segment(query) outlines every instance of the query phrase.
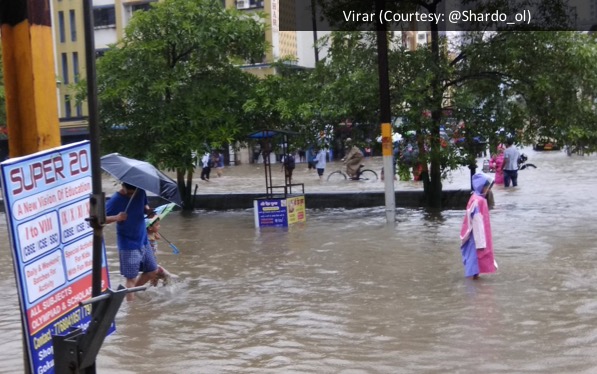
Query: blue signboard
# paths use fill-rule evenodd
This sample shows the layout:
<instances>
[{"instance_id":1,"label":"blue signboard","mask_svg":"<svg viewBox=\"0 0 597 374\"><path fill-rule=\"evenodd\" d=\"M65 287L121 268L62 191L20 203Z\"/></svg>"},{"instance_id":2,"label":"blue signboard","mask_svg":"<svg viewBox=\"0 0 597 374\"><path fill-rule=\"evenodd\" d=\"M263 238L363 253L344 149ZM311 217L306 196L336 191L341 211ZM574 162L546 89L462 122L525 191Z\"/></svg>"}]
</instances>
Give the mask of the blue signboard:
<instances>
[{"instance_id":1,"label":"blue signboard","mask_svg":"<svg viewBox=\"0 0 597 374\"><path fill-rule=\"evenodd\" d=\"M91 168L91 154L88 140L22 157L10 159L0 164L2 187L20 304L31 371L35 373L54 373L52 335L63 335L72 328L86 329L91 319L91 305L80 307L79 302L90 298L92 290L92 275L93 231L86 220L89 216L89 197L92 191ZM103 247L102 290L109 288L109 281L105 249ZM113 324L110 333L114 331Z\"/></svg>"},{"instance_id":2,"label":"blue signboard","mask_svg":"<svg viewBox=\"0 0 597 374\"><path fill-rule=\"evenodd\" d=\"M261 228L264 227L287 227L293 223L306 222L305 195L294 195L283 198L262 198L254 200L254 211L255 227Z\"/></svg>"},{"instance_id":3,"label":"blue signboard","mask_svg":"<svg viewBox=\"0 0 597 374\"><path fill-rule=\"evenodd\" d=\"M287 227L288 223L287 202L285 198L266 198L254 200L254 210L256 227Z\"/></svg>"}]
</instances>

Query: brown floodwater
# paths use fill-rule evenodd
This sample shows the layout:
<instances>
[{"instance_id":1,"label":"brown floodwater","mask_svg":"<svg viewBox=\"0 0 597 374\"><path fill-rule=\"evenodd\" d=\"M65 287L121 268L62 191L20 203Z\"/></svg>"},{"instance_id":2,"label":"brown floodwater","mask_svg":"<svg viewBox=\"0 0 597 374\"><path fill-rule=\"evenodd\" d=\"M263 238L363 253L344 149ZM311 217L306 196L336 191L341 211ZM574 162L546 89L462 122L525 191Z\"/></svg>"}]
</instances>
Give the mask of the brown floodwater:
<instances>
[{"instance_id":1,"label":"brown floodwater","mask_svg":"<svg viewBox=\"0 0 597 374\"><path fill-rule=\"evenodd\" d=\"M385 225L385 208L307 210L307 222L287 229L255 229L252 210L216 212L197 211L187 217L173 211L162 222L162 232L181 252L175 256L164 242L160 244L159 262L178 277L173 284L139 293L136 302L123 304L116 318L117 331L106 339L97 359L98 373L452 373L593 373L597 371L597 156L568 157L562 152L536 152L524 150L538 168L519 171L519 188L495 187L496 206L491 215L498 272L475 281L464 279L459 250L459 234L463 210L450 210L432 213L417 209L397 209L396 225ZM23 366L19 311L5 219L0 220L0 267L4 276L0 281L3 306L0 310L0 373L21 372ZM260 169L252 164L225 169L226 175L199 186L205 192L259 189ZM320 181L299 166L297 172L314 189L383 189L383 185L347 182L337 186ZM119 274L113 226L106 227L105 236L113 289L123 282ZM467 188L468 169L458 172L446 188ZM419 188L412 182L400 182L395 189Z\"/></svg>"}]
</instances>

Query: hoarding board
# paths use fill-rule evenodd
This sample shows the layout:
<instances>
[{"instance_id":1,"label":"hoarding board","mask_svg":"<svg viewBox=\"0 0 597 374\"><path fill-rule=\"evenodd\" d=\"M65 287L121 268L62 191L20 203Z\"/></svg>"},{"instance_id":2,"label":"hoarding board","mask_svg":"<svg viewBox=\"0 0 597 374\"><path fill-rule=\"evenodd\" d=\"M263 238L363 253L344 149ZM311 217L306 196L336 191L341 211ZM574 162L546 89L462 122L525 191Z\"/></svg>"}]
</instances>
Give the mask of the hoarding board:
<instances>
[{"instance_id":1,"label":"hoarding board","mask_svg":"<svg viewBox=\"0 0 597 374\"><path fill-rule=\"evenodd\" d=\"M79 302L91 298L92 288L93 230L85 219L89 217L89 197L92 191L90 146L88 140L21 157L10 159L0 164L2 188L14 266L29 362L32 373L54 373L52 336L64 334L72 328L86 328L91 320L91 306L80 307ZM109 287L105 246L102 251L102 291ZM114 331L113 324L109 333Z\"/></svg>"}]
</instances>

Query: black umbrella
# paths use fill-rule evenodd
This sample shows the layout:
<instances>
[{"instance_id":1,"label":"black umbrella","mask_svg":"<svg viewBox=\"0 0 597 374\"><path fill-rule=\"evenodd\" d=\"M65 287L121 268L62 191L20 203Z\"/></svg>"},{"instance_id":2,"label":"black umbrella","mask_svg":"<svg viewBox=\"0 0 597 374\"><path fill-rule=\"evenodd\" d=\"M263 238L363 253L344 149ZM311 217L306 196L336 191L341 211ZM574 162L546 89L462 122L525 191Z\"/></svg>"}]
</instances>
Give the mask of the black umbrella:
<instances>
[{"instance_id":1,"label":"black umbrella","mask_svg":"<svg viewBox=\"0 0 597 374\"><path fill-rule=\"evenodd\" d=\"M101 168L119 180L134 186L153 193L177 205L182 206L182 200L176 182L149 163L147 162L125 157L117 153L113 153L101 157Z\"/></svg>"}]
</instances>

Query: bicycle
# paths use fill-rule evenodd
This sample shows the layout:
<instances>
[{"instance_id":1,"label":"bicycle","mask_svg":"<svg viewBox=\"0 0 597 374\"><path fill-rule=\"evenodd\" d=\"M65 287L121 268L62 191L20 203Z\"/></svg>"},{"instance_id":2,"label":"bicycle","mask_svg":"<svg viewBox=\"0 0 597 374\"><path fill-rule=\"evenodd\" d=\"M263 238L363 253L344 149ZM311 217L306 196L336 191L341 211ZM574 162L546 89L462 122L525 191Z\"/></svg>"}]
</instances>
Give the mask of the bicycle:
<instances>
[{"instance_id":1,"label":"bicycle","mask_svg":"<svg viewBox=\"0 0 597 374\"><path fill-rule=\"evenodd\" d=\"M370 169L363 169L364 165L360 165L357 171L357 178L350 178L352 180L357 180L364 181L373 182L378 180L378 176L376 172ZM326 181L338 181L345 180L349 179L348 175L344 171L340 169L329 174Z\"/></svg>"},{"instance_id":2,"label":"bicycle","mask_svg":"<svg viewBox=\"0 0 597 374\"><path fill-rule=\"evenodd\" d=\"M538 167L531 163L529 163L527 162L528 158L523 152L519 157L517 161L519 170L523 170L527 168L536 168Z\"/></svg>"}]
</instances>

